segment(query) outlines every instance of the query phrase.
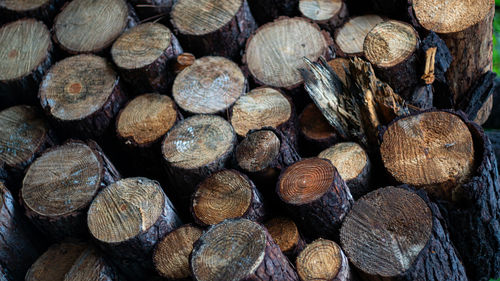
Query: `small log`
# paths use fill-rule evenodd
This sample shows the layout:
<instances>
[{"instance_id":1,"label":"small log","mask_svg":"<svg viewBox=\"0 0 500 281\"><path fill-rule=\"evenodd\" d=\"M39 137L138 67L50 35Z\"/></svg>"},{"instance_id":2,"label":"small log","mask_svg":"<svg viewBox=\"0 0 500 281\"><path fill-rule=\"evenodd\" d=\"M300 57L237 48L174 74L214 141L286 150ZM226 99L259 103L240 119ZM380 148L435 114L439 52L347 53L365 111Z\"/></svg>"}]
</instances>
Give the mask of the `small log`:
<instances>
[{"instance_id":1,"label":"small log","mask_svg":"<svg viewBox=\"0 0 500 281\"><path fill-rule=\"evenodd\" d=\"M135 13L129 6L125 0L95 1L93 0L76 0L67 3L54 20L53 33L53 39L63 51L70 54L89 53L97 53L102 52L111 45L126 28L135 25Z\"/></svg>"},{"instance_id":2,"label":"small log","mask_svg":"<svg viewBox=\"0 0 500 281\"><path fill-rule=\"evenodd\" d=\"M177 39L166 26L156 23L145 23L132 28L121 35L111 47L111 54L113 61L117 66L121 75L125 81L134 86L136 92L141 93L155 91L162 93L166 93L174 79L173 73L170 73L170 66L178 55L182 53L182 49Z\"/></svg>"},{"instance_id":3,"label":"small log","mask_svg":"<svg viewBox=\"0 0 500 281\"><path fill-rule=\"evenodd\" d=\"M203 232L202 228L189 224L182 226L171 232L161 239L155 247L153 255L153 260L155 268L159 275L170 280L193 280L190 278L192 275L189 266L189 257L193 249L193 244L199 239Z\"/></svg>"},{"instance_id":4,"label":"small log","mask_svg":"<svg viewBox=\"0 0 500 281\"><path fill-rule=\"evenodd\" d=\"M344 221L341 230L340 240L342 247L350 261L358 270L363 280L425 280L429 281L448 280L468 280L461 262L449 237L446 224L436 205L429 200L423 191L416 192L404 187L386 187L374 191L366 195L356 202Z\"/></svg>"},{"instance_id":5,"label":"small log","mask_svg":"<svg viewBox=\"0 0 500 281\"><path fill-rule=\"evenodd\" d=\"M64 59L53 66L44 78L39 91L39 96L42 107L51 118L55 126L61 128L60 132L70 136L89 137L98 137L102 136L127 98L121 89L118 76L108 62L103 58L92 55L79 55Z\"/></svg>"},{"instance_id":6,"label":"small log","mask_svg":"<svg viewBox=\"0 0 500 281\"><path fill-rule=\"evenodd\" d=\"M186 49L192 52L199 57L209 55L213 55L227 57L233 59L239 59L241 50L244 46L247 39L257 26L248 6L247 0L221 0L216 2L209 0L178 0L173 6L171 14L171 21L182 43Z\"/></svg>"},{"instance_id":7,"label":"small log","mask_svg":"<svg viewBox=\"0 0 500 281\"><path fill-rule=\"evenodd\" d=\"M49 238L56 241L61 240L66 237L82 237L86 235L85 219L86 211L96 194L104 187L116 180L120 176L113 166L95 143L90 141L88 145L79 141L70 141L63 145L51 148L45 152L31 164L26 173L20 193L20 199L26 210L26 214L39 230Z\"/></svg>"},{"instance_id":8,"label":"small log","mask_svg":"<svg viewBox=\"0 0 500 281\"><path fill-rule=\"evenodd\" d=\"M299 0L249 0L250 9L256 20L259 25L263 25L267 23L275 20L282 16L289 16L287 17L299 16L300 14L298 7L299 5Z\"/></svg>"},{"instance_id":9,"label":"small log","mask_svg":"<svg viewBox=\"0 0 500 281\"><path fill-rule=\"evenodd\" d=\"M178 0L128 0L133 6L138 15L143 21L151 19L159 20L165 17L169 17L171 11L173 6Z\"/></svg>"},{"instance_id":10,"label":"small log","mask_svg":"<svg viewBox=\"0 0 500 281\"><path fill-rule=\"evenodd\" d=\"M409 100L415 87L419 82L420 78L417 72L419 64L417 53L419 46L419 38L417 33L413 27L409 24L393 20L390 20L377 24L366 36L363 47L363 52L368 61L372 64L379 78L390 85L394 91Z\"/></svg>"},{"instance_id":11,"label":"small log","mask_svg":"<svg viewBox=\"0 0 500 281\"><path fill-rule=\"evenodd\" d=\"M50 33L47 27L41 22L31 19L23 19L3 25L0 29L0 59L2 62L0 65L0 98L2 102L0 105L0 109L19 104L37 104L36 93L43 76L51 65L52 61L51 54L53 47L50 38Z\"/></svg>"},{"instance_id":12,"label":"small log","mask_svg":"<svg viewBox=\"0 0 500 281\"><path fill-rule=\"evenodd\" d=\"M336 169L329 160L318 158L308 158L295 163L281 173L276 189L279 197L286 205L286 207L296 220L302 231L310 237L318 237L333 238L337 237L341 222L349 211L353 203L353 199L347 186L338 173Z\"/></svg>"},{"instance_id":13,"label":"small log","mask_svg":"<svg viewBox=\"0 0 500 281\"><path fill-rule=\"evenodd\" d=\"M5 23L13 21L24 18L34 18L43 22L48 25L51 25L54 17L56 13L61 6L65 0L44 0L28 1L8 0L0 2L0 16L1 18L0 23Z\"/></svg>"},{"instance_id":14,"label":"small log","mask_svg":"<svg viewBox=\"0 0 500 281\"><path fill-rule=\"evenodd\" d=\"M307 18L320 25L322 29L326 30L332 34L334 33L335 29L342 25L348 18L349 14L347 7L343 0L299 0L299 9L302 15Z\"/></svg>"},{"instance_id":15,"label":"small log","mask_svg":"<svg viewBox=\"0 0 500 281\"><path fill-rule=\"evenodd\" d=\"M89 209L87 219L88 228L93 238L97 240L102 248L112 257L112 261L132 280L144 279L153 273L152 252L154 247L165 235L178 227L182 224L173 205L163 191L158 182L145 178L139 177L135 178L125 178L110 185L97 195Z\"/></svg>"},{"instance_id":16,"label":"small log","mask_svg":"<svg viewBox=\"0 0 500 281\"><path fill-rule=\"evenodd\" d=\"M0 221L2 222L0 225L0 280L4 281L23 280L26 271L39 255L40 247L40 238L35 236L38 234L30 227L29 223L23 215L19 205L16 202L12 195L0 180Z\"/></svg>"},{"instance_id":17,"label":"small log","mask_svg":"<svg viewBox=\"0 0 500 281\"><path fill-rule=\"evenodd\" d=\"M209 176L199 184L196 190L193 194L191 204L191 212L195 222L202 226L207 226L219 223L226 219L233 218L245 218L250 220L259 222L263 220L265 212L262 196L253 183L247 176L234 170L222 170Z\"/></svg>"},{"instance_id":18,"label":"small log","mask_svg":"<svg viewBox=\"0 0 500 281\"><path fill-rule=\"evenodd\" d=\"M191 257L191 267L194 281L199 281L232 280L236 281L251 280L265 280L288 281L298 280L297 275L288 259L283 254L278 245L276 245L271 236L264 227L256 223L246 219L230 219L211 227L201 237L195 244Z\"/></svg>"},{"instance_id":19,"label":"small log","mask_svg":"<svg viewBox=\"0 0 500 281\"><path fill-rule=\"evenodd\" d=\"M363 47L364 41L366 36L373 27L383 21L383 18L377 15L365 15L361 16L357 16L350 19L343 25L335 31L334 39L334 43L335 53L339 56L344 57L363 56Z\"/></svg>"},{"instance_id":20,"label":"small log","mask_svg":"<svg viewBox=\"0 0 500 281\"><path fill-rule=\"evenodd\" d=\"M191 66L195 61L195 57L193 54L184 52L184 53L181 54L177 56L175 63L173 65L173 70L175 74L178 74L183 70L189 66Z\"/></svg>"},{"instance_id":21,"label":"small log","mask_svg":"<svg viewBox=\"0 0 500 281\"><path fill-rule=\"evenodd\" d=\"M342 178L346 183L352 195L356 200L365 194L371 191L373 187L370 185L370 181L372 174L372 165L367 153L359 144L352 142L341 142L321 152L318 156L320 158L324 158L330 160L337 170Z\"/></svg>"},{"instance_id":22,"label":"small log","mask_svg":"<svg viewBox=\"0 0 500 281\"><path fill-rule=\"evenodd\" d=\"M27 272L25 281L51 281L55 280L74 281L97 280L104 280L111 281L120 280L118 274L114 268L107 264L102 254L93 246L86 243L78 242L63 242L63 243L52 245L44 254L40 256Z\"/></svg>"},{"instance_id":23,"label":"small log","mask_svg":"<svg viewBox=\"0 0 500 281\"><path fill-rule=\"evenodd\" d=\"M283 253L291 260L295 260L296 256L303 250L306 245L305 241L299 232L297 227L294 221L289 218L283 217L279 217L271 219L264 224L266 228L275 242L280 248Z\"/></svg>"},{"instance_id":24,"label":"small log","mask_svg":"<svg viewBox=\"0 0 500 281\"><path fill-rule=\"evenodd\" d=\"M181 109L191 114L204 114L225 113L234 102L247 91L247 81L241 70L237 64L228 59L221 57L208 56L198 59L191 65L178 74L174 82L172 90L172 96Z\"/></svg>"},{"instance_id":25,"label":"small log","mask_svg":"<svg viewBox=\"0 0 500 281\"><path fill-rule=\"evenodd\" d=\"M303 18L288 18L284 17L262 26L248 39L245 52L244 61L250 73L259 85L264 85L291 90L297 88L304 82L298 69L306 67L303 57L306 57L315 62L321 56L328 58L332 55L330 48L332 40L328 33L320 30L318 26Z\"/></svg>"},{"instance_id":26,"label":"small log","mask_svg":"<svg viewBox=\"0 0 500 281\"><path fill-rule=\"evenodd\" d=\"M300 142L301 153L310 156L316 155L321 151L329 147L338 141L338 137L335 130L326 119L314 103L311 103L306 106L298 118L299 122Z\"/></svg>"},{"instance_id":27,"label":"small log","mask_svg":"<svg viewBox=\"0 0 500 281\"><path fill-rule=\"evenodd\" d=\"M334 281L348 281L352 280L348 259L338 244L332 241L319 238L306 246L304 250L298 255L296 263L297 272L301 281L313 281L317 280Z\"/></svg>"}]
</instances>

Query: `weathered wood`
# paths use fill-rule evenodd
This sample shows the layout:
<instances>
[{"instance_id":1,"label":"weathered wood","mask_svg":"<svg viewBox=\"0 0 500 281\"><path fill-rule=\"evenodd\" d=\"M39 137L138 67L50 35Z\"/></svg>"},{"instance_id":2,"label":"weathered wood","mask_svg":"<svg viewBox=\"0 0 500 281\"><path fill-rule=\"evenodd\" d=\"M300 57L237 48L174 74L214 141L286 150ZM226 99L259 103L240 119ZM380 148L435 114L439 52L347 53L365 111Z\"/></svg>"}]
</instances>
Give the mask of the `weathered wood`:
<instances>
[{"instance_id":1,"label":"weathered wood","mask_svg":"<svg viewBox=\"0 0 500 281\"><path fill-rule=\"evenodd\" d=\"M493 94L495 86L494 81L497 75L493 71L488 71L478 79L477 79L467 95L464 98L456 107L458 109L463 111L467 115L468 119L473 121L482 126L488 119L493 108Z\"/></svg>"},{"instance_id":2,"label":"weathered wood","mask_svg":"<svg viewBox=\"0 0 500 281\"><path fill-rule=\"evenodd\" d=\"M338 137L333 127L329 123L314 103L311 103L304 108L298 119L300 136L299 142L302 155L310 156L314 156L323 150L329 147L338 141Z\"/></svg>"},{"instance_id":3,"label":"weathered wood","mask_svg":"<svg viewBox=\"0 0 500 281\"><path fill-rule=\"evenodd\" d=\"M349 14L347 7L343 0L299 0L299 9L302 15L307 18L320 25L321 28L326 30L332 34L334 33L335 29L342 25L348 18Z\"/></svg>"},{"instance_id":4,"label":"weathered wood","mask_svg":"<svg viewBox=\"0 0 500 281\"><path fill-rule=\"evenodd\" d=\"M268 221L264 224L266 228L275 242L280 248L283 253L292 261L294 261L297 255L303 250L306 245L305 240L299 232L297 227L295 223L292 219L285 217L277 217Z\"/></svg>"},{"instance_id":5,"label":"weathered wood","mask_svg":"<svg viewBox=\"0 0 500 281\"><path fill-rule=\"evenodd\" d=\"M366 36L373 27L379 23L383 21L383 18L377 15L365 15L361 16L357 16L350 19L343 25L335 31L334 40L335 53L339 56L344 57L359 56L363 56L363 44Z\"/></svg>"},{"instance_id":6,"label":"weathered wood","mask_svg":"<svg viewBox=\"0 0 500 281\"><path fill-rule=\"evenodd\" d=\"M50 25L52 24L52 21L56 13L61 6L66 0L5 0L0 2L0 23L4 23L24 18L34 18L44 22L45 24Z\"/></svg>"},{"instance_id":7,"label":"weathered wood","mask_svg":"<svg viewBox=\"0 0 500 281\"><path fill-rule=\"evenodd\" d=\"M493 88L494 86L492 97L493 95L493 103L492 110L488 119L483 125L484 128L493 129L500 129L500 77L496 77L498 78L495 78Z\"/></svg>"},{"instance_id":8,"label":"weathered wood","mask_svg":"<svg viewBox=\"0 0 500 281\"><path fill-rule=\"evenodd\" d=\"M287 17L299 16L300 13L298 8L299 0L248 0L252 13L256 20L259 25L263 25L276 19L282 16L289 16Z\"/></svg>"}]
</instances>

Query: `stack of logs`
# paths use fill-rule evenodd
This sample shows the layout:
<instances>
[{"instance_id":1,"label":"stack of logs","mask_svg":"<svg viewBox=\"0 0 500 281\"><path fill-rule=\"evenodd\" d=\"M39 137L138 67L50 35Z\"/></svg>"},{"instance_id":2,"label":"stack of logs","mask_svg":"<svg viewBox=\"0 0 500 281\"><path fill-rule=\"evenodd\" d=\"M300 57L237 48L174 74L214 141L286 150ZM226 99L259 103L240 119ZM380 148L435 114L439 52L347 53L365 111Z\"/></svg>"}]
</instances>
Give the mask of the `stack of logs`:
<instances>
[{"instance_id":1,"label":"stack of logs","mask_svg":"<svg viewBox=\"0 0 500 281\"><path fill-rule=\"evenodd\" d=\"M500 154L500 88L492 71L492 21L495 10L494 0L132 0L0 0L0 237L0 280L132 280L242 280L306 281L313 280L487 280L500 277L500 183L495 153Z\"/></svg>"}]
</instances>

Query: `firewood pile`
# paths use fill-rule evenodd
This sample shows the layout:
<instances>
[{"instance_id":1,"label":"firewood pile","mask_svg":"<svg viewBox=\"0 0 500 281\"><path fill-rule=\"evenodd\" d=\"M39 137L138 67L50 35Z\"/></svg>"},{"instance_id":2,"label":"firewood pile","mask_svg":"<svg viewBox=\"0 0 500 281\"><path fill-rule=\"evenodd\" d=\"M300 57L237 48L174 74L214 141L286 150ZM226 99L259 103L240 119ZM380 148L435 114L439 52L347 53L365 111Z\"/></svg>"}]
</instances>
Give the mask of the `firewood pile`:
<instances>
[{"instance_id":1,"label":"firewood pile","mask_svg":"<svg viewBox=\"0 0 500 281\"><path fill-rule=\"evenodd\" d=\"M500 88L492 69L492 23L496 7L492 0L117 0L0 0L0 281L167 280L226 281L262 280L283 281L463 280L480 281L500 278L500 184L496 156L500 154Z\"/></svg>"}]
</instances>

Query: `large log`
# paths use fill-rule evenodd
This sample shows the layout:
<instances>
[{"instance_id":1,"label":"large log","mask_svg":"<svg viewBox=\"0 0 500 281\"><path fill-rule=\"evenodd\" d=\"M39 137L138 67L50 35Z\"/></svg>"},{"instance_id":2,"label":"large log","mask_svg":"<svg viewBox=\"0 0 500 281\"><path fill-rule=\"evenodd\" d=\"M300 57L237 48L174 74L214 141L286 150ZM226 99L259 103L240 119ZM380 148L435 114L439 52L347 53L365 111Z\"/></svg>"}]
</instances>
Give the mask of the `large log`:
<instances>
[{"instance_id":1,"label":"large log","mask_svg":"<svg viewBox=\"0 0 500 281\"><path fill-rule=\"evenodd\" d=\"M299 9L302 15L307 18L320 25L322 29L326 30L332 34L334 33L335 29L342 25L348 18L349 14L347 7L343 0L299 0Z\"/></svg>"},{"instance_id":2,"label":"large log","mask_svg":"<svg viewBox=\"0 0 500 281\"><path fill-rule=\"evenodd\" d=\"M334 40L335 53L339 56L343 57L362 56L363 54L363 44L366 36L373 27L379 23L383 21L383 18L377 15L365 15L361 16L357 16L350 19L343 25L335 31Z\"/></svg>"},{"instance_id":3,"label":"large log","mask_svg":"<svg viewBox=\"0 0 500 281\"><path fill-rule=\"evenodd\" d=\"M23 1L15 0L5 0L0 2L0 23L8 22L23 18L34 18L43 21L46 25L51 25L54 17L56 13L61 6L66 0L27 0Z\"/></svg>"}]
</instances>

